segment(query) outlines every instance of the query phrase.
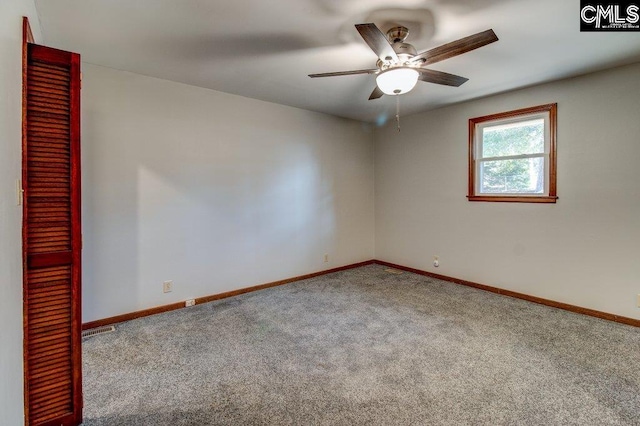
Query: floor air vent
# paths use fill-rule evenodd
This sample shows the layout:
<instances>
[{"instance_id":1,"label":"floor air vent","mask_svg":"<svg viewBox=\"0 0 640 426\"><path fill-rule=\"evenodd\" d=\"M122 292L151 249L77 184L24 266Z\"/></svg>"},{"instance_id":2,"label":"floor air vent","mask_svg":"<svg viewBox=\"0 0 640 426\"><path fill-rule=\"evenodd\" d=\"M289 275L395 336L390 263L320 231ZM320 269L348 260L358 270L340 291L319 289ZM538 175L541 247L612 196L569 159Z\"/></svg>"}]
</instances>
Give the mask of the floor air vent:
<instances>
[{"instance_id":1,"label":"floor air vent","mask_svg":"<svg viewBox=\"0 0 640 426\"><path fill-rule=\"evenodd\" d=\"M86 338L109 333L116 331L115 326L103 326L105 327L100 327L88 330L83 331L82 334L82 338Z\"/></svg>"},{"instance_id":2,"label":"floor air vent","mask_svg":"<svg viewBox=\"0 0 640 426\"><path fill-rule=\"evenodd\" d=\"M386 272L394 274L403 274L403 271L397 269L391 268L387 268L389 269L385 269L385 273Z\"/></svg>"}]
</instances>

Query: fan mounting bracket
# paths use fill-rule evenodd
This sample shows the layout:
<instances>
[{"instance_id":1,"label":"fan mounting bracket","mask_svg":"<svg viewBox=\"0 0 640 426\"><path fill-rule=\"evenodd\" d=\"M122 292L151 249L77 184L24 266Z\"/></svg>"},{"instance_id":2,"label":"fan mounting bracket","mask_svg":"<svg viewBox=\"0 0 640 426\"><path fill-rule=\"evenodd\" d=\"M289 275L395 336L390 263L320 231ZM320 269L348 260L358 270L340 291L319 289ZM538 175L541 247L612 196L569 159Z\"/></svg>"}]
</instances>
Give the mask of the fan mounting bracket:
<instances>
[{"instance_id":1,"label":"fan mounting bracket","mask_svg":"<svg viewBox=\"0 0 640 426\"><path fill-rule=\"evenodd\" d=\"M392 44L399 42L404 42L408 36L409 32L408 28L404 26L396 26L387 30L386 34L389 41Z\"/></svg>"}]
</instances>

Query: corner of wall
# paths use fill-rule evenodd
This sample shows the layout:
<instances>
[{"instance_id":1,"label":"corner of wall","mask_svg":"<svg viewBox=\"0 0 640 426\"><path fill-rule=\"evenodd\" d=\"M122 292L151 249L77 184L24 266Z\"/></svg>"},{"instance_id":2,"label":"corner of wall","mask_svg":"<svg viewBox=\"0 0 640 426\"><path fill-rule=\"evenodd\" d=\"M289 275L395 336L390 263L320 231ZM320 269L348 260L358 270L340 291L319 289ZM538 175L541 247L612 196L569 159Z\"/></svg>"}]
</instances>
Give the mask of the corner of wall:
<instances>
[{"instance_id":1,"label":"corner of wall","mask_svg":"<svg viewBox=\"0 0 640 426\"><path fill-rule=\"evenodd\" d=\"M28 16L36 40L40 40L41 34L39 21L33 0L3 0L0 9L0 66L4 70L0 75L0 150L0 186L3 196L0 200L0 260L0 269L2 276L0 283L0 322L4 325L0 345L0 409L3 424L18 425L24 424L23 377L22 291L22 209L16 200L16 182L21 176L22 100L22 28L23 16Z\"/></svg>"}]
</instances>

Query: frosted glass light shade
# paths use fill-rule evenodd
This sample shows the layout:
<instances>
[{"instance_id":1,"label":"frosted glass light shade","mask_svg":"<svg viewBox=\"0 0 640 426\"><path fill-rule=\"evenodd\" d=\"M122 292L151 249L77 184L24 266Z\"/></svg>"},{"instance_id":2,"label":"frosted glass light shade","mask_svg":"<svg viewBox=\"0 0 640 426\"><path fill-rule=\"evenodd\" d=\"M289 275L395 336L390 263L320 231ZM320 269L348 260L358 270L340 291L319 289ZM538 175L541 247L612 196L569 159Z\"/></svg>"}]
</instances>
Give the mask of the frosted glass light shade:
<instances>
[{"instance_id":1,"label":"frosted glass light shade","mask_svg":"<svg viewBox=\"0 0 640 426\"><path fill-rule=\"evenodd\" d=\"M415 86L418 80L419 72L413 68L403 67L397 67L399 68L394 68L384 71L377 76L376 82L381 91L387 95L397 95L406 93L412 90Z\"/></svg>"}]
</instances>

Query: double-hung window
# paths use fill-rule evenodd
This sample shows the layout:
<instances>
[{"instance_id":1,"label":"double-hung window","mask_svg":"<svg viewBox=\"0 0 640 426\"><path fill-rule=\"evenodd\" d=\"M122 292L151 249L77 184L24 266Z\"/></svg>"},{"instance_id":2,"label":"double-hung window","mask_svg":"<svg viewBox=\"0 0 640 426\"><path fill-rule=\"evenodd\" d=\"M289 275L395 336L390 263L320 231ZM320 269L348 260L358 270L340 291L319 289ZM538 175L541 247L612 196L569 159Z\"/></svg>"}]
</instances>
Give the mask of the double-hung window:
<instances>
[{"instance_id":1,"label":"double-hung window","mask_svg":"<svg viewBox=\"0 0 640 426\"><path fill-rule=\"evenodd\" d=\"M468 197L470 201L497 201L553 203L557 200L556 187L556 126L557 104L551 104L469 119L469 192Z\"/></svg>"}]
</instances>

